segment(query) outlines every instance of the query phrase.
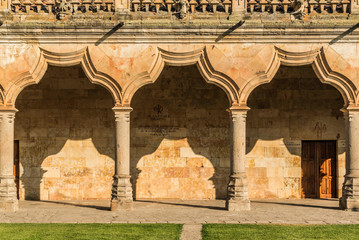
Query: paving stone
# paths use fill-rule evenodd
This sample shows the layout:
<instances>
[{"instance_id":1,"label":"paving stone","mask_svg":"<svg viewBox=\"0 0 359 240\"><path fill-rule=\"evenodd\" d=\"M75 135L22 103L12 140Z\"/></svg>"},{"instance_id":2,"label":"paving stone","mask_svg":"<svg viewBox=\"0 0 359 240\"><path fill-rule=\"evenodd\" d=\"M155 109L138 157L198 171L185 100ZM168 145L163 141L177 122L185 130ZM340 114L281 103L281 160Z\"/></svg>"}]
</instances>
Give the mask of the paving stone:
<instances>
[{"instance_id":1,"label":"paving stone","mask_svg":"<svg viewBox=\"0 0 359 240\"><path fill-rule=\"evenodd\" d=\"M201 240L202 238L201 234L202 226L201 224L184 224L182 229L181 238L179 239L184 240Z\"/></svg>"}]
</instances>

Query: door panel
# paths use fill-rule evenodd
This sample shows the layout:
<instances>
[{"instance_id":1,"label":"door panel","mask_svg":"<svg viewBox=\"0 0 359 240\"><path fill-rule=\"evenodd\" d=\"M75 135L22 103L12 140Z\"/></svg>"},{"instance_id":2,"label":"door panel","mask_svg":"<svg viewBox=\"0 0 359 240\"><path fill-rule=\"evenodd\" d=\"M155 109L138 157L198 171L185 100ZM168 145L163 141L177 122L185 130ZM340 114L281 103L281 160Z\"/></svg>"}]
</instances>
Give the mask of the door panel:
<instances>
[{"instance_id":1,"label":"door panel","mask_svg":"<svg viewBox=\"0 0 359 240\"><path fill-rule=\"evenodd\" d=\"M303 141L302 144L302 189L302 198L330 198L335 197L336 181L335 167L336 161L336 141Z\"/></svg>"}]
</instances>

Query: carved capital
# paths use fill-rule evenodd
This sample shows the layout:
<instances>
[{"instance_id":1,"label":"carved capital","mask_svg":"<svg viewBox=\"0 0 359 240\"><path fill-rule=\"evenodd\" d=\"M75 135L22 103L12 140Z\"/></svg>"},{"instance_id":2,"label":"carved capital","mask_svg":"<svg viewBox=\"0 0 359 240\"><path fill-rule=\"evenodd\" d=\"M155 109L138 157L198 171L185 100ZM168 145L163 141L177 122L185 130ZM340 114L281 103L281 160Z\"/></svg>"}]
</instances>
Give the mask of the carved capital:
<instances>
[{"instance_id":1,"label":"carved capital","mask_svg":"<svg viewBox=\"0 0 359 240\"><path fill-rule=\"evenodd\" d=\"M133 109L130 107L114 107L113 110L115 114L115 121L117 122L121 121L130 122L130 114Z\"/></svg>"},{"instance_id":2,"label":"carved capital","mask_svg":"<svg viewBox=\"0 0 359 240\"><path fill-rule=\"evenodd\" d=\"M246 119L248 110L250 110L250 108L246 106L233 106L229 109L232 119L233 122L238 121L244 121L245 123Z\"/></svg>"}]
</instances>

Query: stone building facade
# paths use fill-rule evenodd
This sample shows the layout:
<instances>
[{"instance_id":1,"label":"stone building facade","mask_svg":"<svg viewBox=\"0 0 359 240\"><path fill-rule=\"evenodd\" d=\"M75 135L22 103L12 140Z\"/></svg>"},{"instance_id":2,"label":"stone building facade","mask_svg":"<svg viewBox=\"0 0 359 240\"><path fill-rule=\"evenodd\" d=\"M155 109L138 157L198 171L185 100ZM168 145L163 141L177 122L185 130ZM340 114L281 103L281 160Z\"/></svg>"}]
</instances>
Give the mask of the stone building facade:
<instances>
[{"instance_id":1,"label":"stone building facade","mask_svg":"<svg viewBox=\"0 0 359 240\"><path fill-rule=\"evenodd\" d=\"M250 199L263 198L339 198L342 209L355 210L359 209L359 119L358 102L359 66L357 1L343 1L338 2L304 1L188 1L27 1L5 0L0 6L0 209L14 211L18 209L18 200L72 200L109 199L112 210L131 209L133 199L227 199L226 206L230 211L250 210Z\"/></svg>"}]
</instances>

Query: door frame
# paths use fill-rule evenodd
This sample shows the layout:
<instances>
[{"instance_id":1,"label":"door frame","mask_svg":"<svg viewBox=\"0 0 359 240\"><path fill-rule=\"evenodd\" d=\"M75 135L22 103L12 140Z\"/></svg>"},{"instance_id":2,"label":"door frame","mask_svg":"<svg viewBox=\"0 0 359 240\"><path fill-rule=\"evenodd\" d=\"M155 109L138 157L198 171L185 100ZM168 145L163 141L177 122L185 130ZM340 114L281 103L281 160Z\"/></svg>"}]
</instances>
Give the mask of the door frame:
<instances>
[{"instance_id":1,"label":"door frame","mask_svg":"<svg viewBox=\"0 0 359 240\"><path fill-rule=\"evenodd\" d=\"M19 140L14 140L14 159L13 163L14 167L14 179L16 187L17 199L19 199L19 195L20 181L20 147Z\"/></svg>"},{"instance_id":2,"label":"door frame","mask_svg":"<svg viewBox=\"0 0 359 240\"><path fill-rule=\"evenodd\" d=\"M337 170L338 164L338 155L337 157L338 151L338 141L336 140L302 140L301 143L301 169L304 169L302 168L303 148L303 143L306 142L312 142L316 143L325 142L333 142L335 147L334 152L334 165L332 168L332 177L333 175L332 183L334 186L335 187L332 187L333 194L332 192L332 198L337 198L338 196L338 191L337 187L338 181L338 168ZM316 186L316 197L314 198L320 199L320 185ZM301 176L300 185L300 191L302 191L302 178ZM317 161L315 164L315 168L318 168ZM318 180L316 174L316 178L315 182L319 181ZM302 197L302 192L300 192L301 199Z\"/></svg>"}]
</instances>

